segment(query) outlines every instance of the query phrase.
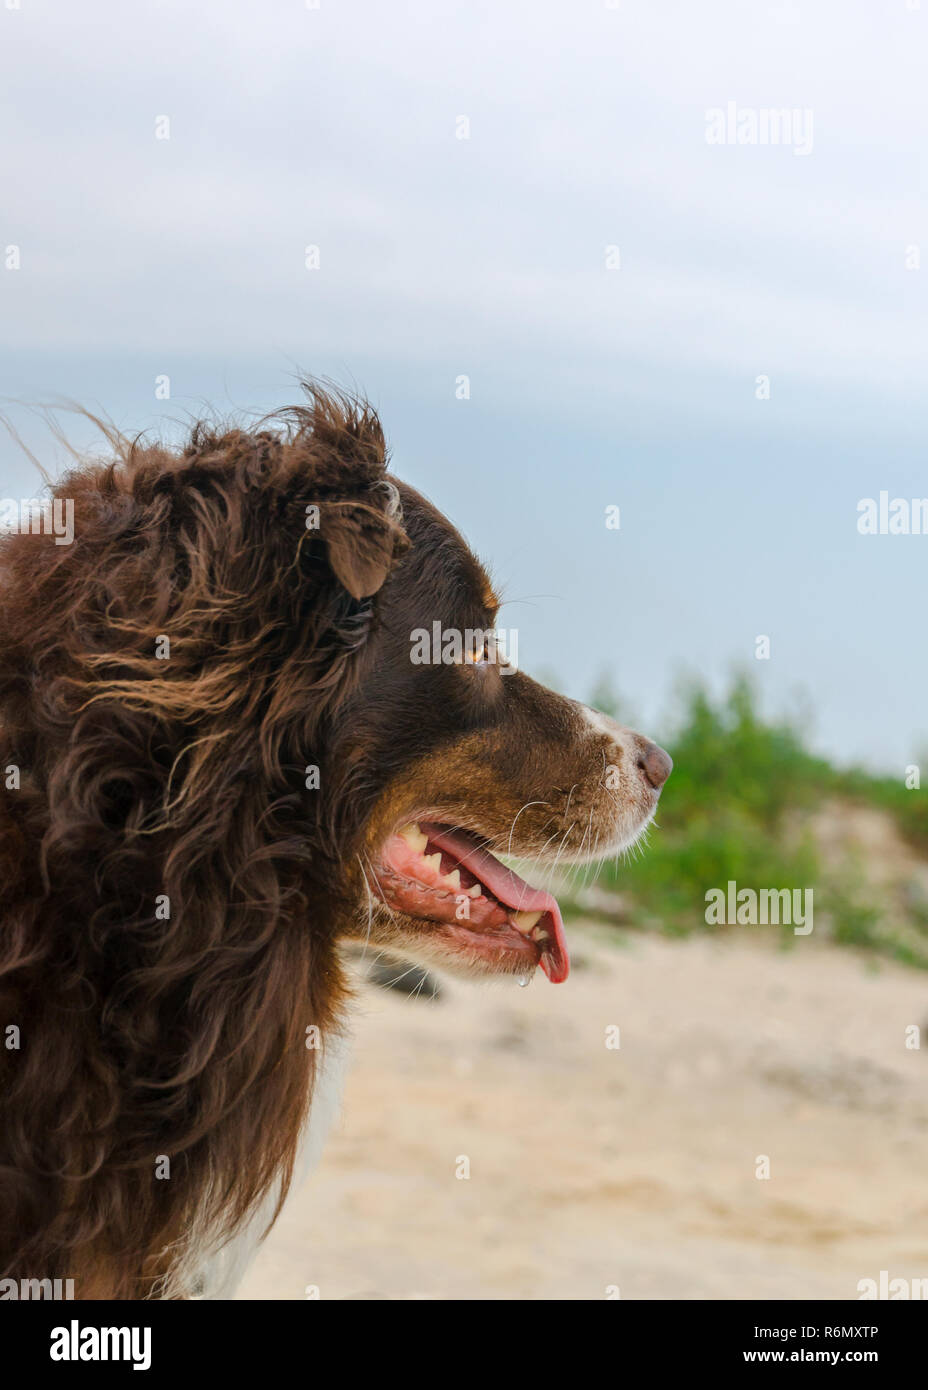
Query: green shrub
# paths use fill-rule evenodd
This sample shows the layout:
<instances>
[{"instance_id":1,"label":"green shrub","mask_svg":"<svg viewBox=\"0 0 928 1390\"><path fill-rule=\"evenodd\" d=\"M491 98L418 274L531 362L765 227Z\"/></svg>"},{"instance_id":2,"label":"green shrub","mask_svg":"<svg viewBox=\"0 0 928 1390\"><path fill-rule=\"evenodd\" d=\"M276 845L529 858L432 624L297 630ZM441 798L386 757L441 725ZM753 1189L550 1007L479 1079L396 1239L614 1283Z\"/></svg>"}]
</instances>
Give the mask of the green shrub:
<instances>
[{"instance_id":1,"label":"green shrub","mask_svg":"<svg viewBox=\"0 0 928 1390\"><path fill-rule=\"evenodd\" d=\"M657 819L644 852L604 866L599 881L602 887L621 888L634 924L649 925L659 921L666 931L721 930L705 924L705 891L735 881L740 888L813 888L816 928L842 944L859 946L928 968L928 911L904 902L902 892L893 903L876 899L861 864L849 851L840 866L825 867L810 821L811 813L833 799L875 806L892 814L908 843L928 850L928 795L885 777L875 777L858 769L841 770L807 750L800 730L788 720L766 721L760 717L751 683L737 675L725 696L715 701L701 685L692 684L683 692L682 715L663 741L674 757L674 772L662 796ZM615 715L623 716L609 681L604 677L598 693L609 692ZM580 870L574 878L575 892L590 872ZM780 929L785 939L795 940L791 927Z\"/></svg>"}]
</instances>

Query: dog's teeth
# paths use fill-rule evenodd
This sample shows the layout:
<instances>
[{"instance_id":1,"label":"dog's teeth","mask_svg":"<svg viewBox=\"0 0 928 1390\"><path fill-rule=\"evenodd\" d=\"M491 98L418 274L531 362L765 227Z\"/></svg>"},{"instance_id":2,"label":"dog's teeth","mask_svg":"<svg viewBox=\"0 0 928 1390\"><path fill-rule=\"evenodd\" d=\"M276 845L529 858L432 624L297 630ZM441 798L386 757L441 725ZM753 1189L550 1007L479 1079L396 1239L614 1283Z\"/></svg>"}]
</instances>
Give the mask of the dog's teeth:
<instances>
[{"instance_id":1,"label":"dog's teeth","mask_svg":"<svg viewBox=\"0 0 928 1390\"><path fill-rule=\"evenodd\" d=\"M397 834L405 840L416 853L423 854L427 844L427 837L424 833L420 832L418 824L412 823L402 828Z\"/></svg>"},{"instance_id":2,"label":"dog's teeth","mask_svg":"<svg viewBox=\"0 0 928 1390\"><path fill-rule=\"evenodd\" d=\"M441 864L441 851L437 851L431 855L423 855L424 862L433 866L435 870L440 872Z\"/></svg>"},{"instance_id":3,"label":"dog's teeth","mask_svg":"<svg viewBox=\"0 0 928 1390\"><path fill-rule=\"evenodd\" d=\"M465 891L469 897L474 898L481 896L482 888L479 883L475 883Z\"/></svg>"},{"instance_id":4,"label":"dog's teeth","mask_svg":"<svg viewBox=\"0 0 928 1390\"><path fill-rule=\"evenodd\" d=\"M460 891L461 886L460 871L456 869L444 877L444 885L450 888L456 892Z\"/></svg>"},{"instance_id":5,"label":"dog's teeth","mask_svg":"<svg viewBox=\"0 0 928 1390\"><path fill-rule=\"evenodd\" d=\"M542 915L542 911L518 911L512 914L511 920L520 932L528 934L540 919Z\"/></svg>"}]
</instances>

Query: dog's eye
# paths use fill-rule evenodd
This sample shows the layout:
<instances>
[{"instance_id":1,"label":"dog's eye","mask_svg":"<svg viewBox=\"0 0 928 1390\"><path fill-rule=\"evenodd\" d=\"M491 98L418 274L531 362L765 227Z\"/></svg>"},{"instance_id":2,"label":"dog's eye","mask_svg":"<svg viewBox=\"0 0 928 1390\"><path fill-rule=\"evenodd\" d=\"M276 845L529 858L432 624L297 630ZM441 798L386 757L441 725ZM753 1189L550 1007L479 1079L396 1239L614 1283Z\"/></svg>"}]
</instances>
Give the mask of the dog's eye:
<instances>
[{"instance_id":1,"label":"dog's eye","mask_svg":"<svg viewBox=\"0 0 928 1390\"><path fill-rule=\"evenodd\" d=\"M489 630L478 635L478 640L472 647L464 649L464 663L482 671L494 669L502 673L511 665L503 635L494 630Z\"/></svg>"},{"instance_id":2,"label":"dog's eye","mask_svg":"<svg viewBox=\"0 0 928 1390\"><path fill-rule=\"evenodd\" d=\"M487 633L482 645L465 651L464 658L466 662L474 665L495 664L499 659L496 637L494 633Z\"/></svg>"}]
</instances>

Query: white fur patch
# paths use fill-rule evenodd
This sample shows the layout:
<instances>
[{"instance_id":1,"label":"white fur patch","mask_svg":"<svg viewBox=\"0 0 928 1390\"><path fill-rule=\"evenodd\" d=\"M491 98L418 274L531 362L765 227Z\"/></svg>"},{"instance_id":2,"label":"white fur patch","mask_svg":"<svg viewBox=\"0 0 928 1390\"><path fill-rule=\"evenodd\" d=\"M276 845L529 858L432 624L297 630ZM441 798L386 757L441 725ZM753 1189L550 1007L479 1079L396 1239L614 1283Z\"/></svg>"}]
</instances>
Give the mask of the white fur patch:
<instances>
[{"instance_id":1,"label":"white fur patch","mask_svg":"<svg viewBox=\"0 0 928 1390\"><path fill-rule=\"evenodd\" d=\"M193 1241L179 1268L172 1273L166 1293L182 1292L185 1297L215 1300L232 1299L265 1236L276 1202L277 1193L272 1190L230 1241L212 1251L208 1240ZM315 1080L309 1115L301 1136L288 1200L299 1187L319 1160L326 1137L339 1108L349 1050L348 1041L342 1036L337 1036L327 1042ZM286 1204L279 1219L286 1213Z\"/></svg>"},{"instance_id":2,"label":"white fur patch","mask_svg":"<svg viewBox=\"0 0 928 1390\"><path fill-rule=\"evenodd\" d=\"M588 706L580 705L580 710L585 721L595 733L608 737L615 743L623 747L628 746L626 736L629 732L608 716Z\"/></svg>"}]
</instances>

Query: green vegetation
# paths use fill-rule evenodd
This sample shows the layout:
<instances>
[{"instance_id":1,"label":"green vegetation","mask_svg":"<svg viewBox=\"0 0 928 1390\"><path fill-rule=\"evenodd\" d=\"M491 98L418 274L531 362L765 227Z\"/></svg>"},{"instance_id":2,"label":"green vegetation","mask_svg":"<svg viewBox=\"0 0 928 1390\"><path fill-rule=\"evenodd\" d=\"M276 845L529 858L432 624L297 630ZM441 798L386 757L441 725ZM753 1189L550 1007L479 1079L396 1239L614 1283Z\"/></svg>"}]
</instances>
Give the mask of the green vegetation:
<instances>
[{"instance_id":1,"label":"green vegetation","mask_svg":"<svg viewBox=\"0 0 928 1390\"><path fill-rule=\"evenodd\" d=\"M629 861L604 866L597 886L619 891L628 923L680 933L695 930L731 931L739 928L705 926L705 893L734 879L739 888L813 888L815 933L928 969L928 789L907 789L903 781L837 768L809 751L794 721L766 722L759 715L751 684L740 676L717 702L698 684L685 691L680 719L662 738L675 763L644 853L634 852ZM598 684L595 700L622 719L623 713L607 678ZM580 870L572 882L577 905L590 906L582 888L590 873ZM784 946L797 940L791 927L757 929L780 933ZM878 830L877 843L868 843L868 828Z\"/></svg>"}]
</instances>

